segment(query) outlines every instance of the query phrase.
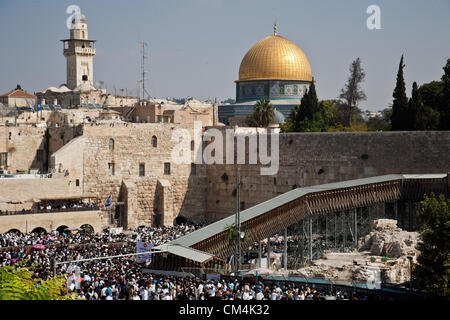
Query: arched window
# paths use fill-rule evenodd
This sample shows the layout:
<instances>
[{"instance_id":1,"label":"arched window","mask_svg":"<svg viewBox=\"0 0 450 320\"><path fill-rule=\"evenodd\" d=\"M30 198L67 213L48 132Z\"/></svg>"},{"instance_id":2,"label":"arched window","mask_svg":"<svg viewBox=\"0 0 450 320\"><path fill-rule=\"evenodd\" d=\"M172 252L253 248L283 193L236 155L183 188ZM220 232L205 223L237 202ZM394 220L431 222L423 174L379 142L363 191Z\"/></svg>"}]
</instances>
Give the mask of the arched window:
<instances>
[{"instance_id":1,"label":"arched window","mask_svg":"<svg viewBox=\"0 0 450 320\"><path fill-rule=\"evenodd\" d=\"M82 31L82 39L85 39L85 33L86 32Z\"/></svg>"},{"instance_id":2,"label":"arched window","mask_svg":"<svg viewBox=\"0 0 450 320\"><path fill-rule=\"evenodd\" d=\"M157 147L157 138L158 137L154 136L152 138L152 145L153 147Z\"/></svg>"},{"instance_id":3,"label":"arched window","mask_svg":"<svg viewBox=\"0 0 450 320\"><path fill-rule=\"evenodd\" d=\"M113 139L110 139L109 142L109 150L112 151L114 150L114 143L115 143Z\"/></svg>"}]
</instances>

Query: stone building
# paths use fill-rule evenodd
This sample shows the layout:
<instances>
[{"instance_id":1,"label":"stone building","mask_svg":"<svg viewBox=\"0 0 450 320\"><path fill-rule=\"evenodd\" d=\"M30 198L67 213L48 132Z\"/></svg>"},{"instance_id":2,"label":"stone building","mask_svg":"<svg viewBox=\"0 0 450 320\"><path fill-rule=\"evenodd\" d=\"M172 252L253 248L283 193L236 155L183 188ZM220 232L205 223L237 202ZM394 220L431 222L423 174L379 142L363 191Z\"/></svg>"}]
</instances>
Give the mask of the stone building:
<instances>
[{"instance_id":1,"label":"stone building","mask_svg":"<svg viewBox=\"0 0 450 320\"><path fill-rule=\"evenodd\" d=\"M127 107L119 109L122 113L124 120L136 123L177 123L181 124L186 123L193 123L196 121L200 121L203 126L217 125L217 105L212 103L206 103L195 100L188 100L183 105L169 100L153 99L145 104L139 104L132 107Z\"/></svg>"},{"instance_id":2,"label":"stone building","mask_svg":"<svg viewBox=\"0 0 450 320\"><path fill-rule=\"evenodd\" d=\"M64 173L74 185L80 186L81 192L95 195L99 203L103 203L111 194L113 201L124 202L117 210L117 223L122 226L130 228L157 223L171 225L179 214L199 220L203 218L206 205L206 170L201 167L197 168L192 164L177 164L172 161L172 150L176 144L171 140L173 131L179 129L187 130L193 136L193 124L138 124L114 122L108 123L83 125L83 134L77 137L51 155L50 166L53 172Z\"/></svg>"},{"instance_id":3,"label":"stone building","mask_svg":"<svg viewBox=\"0 0 450 320\"><path fill-rule=\"evenodd\" d=\"M36 94L38 103L42 105L59 106L63 108L75 107L92 108L96 106L104 107L119 106L133 106L139 101L139 97L125 96L117 96L107 93L106 89L98 88L94 85L94 57L96 53L95 44L96 40L90 40L88 36L87 19L82 13L79 17L75 17L72 21L69 38L61 40L63 43L63 53L66 60L66 83L56 87L52 86Z\"/></svg>"},{"instance_id":4,"label":"stone building","mask_svg":"<svg viewBox=\"0 0 450 320\"><path fill-rule=\"evenodd\" d=\"M78 88L86 90L96 89L93 86L93 59L96 53L95 50L95 44L96 40L88 40L88 34L87 21L84 15L80 14L80 16L75 16L72 21L70 32L70 38L62 40L64 48L63 52L67 62L67 87L72 90Z\"/></svg>"},{"instance_id":5,"label":"stone building","mask_svg":"<svg viewBox=\"0 0 450 320\"><path fill-rule=\"evenodd\" d=\"M4 126L0 126L0 171L8 171L12 173L29 173L31 169L37 172L45 172L47 167L48 161L47 155L48 147L47 132L46 128L42 128L29 126L20 126L14 127Z\"/></svg>"},{"instance_id":6,"label":"stone building","mask_svg":"<svg viewBox=\"0 0 450 320\"><path fill-rule=\"evenodd\" d=\"M7 107L23 107L34 106L36 102L37 97L34 95L20 89L16 89L7 93L0 95L0 103Z\"/></svg>"},{"instance_id":7,"label":"stone building","mask_svg":"<svg viewBox=\"0 0 450 320\"><path fill-rule=\"evenodd\" d=\"M77 88L73 90L68 89L65 85L62 85L58 88L50 87L41 92L36 93L37 101L42 105L48 105L50 109L57 105L63 108L71 108L75 107L89 109L87 108L106 107L113 107L134 106L139 102L139 98L131 96L117 96L107 93L106 89L96 89L84 90L80 88Z\"/></svg>"}]
</instances>

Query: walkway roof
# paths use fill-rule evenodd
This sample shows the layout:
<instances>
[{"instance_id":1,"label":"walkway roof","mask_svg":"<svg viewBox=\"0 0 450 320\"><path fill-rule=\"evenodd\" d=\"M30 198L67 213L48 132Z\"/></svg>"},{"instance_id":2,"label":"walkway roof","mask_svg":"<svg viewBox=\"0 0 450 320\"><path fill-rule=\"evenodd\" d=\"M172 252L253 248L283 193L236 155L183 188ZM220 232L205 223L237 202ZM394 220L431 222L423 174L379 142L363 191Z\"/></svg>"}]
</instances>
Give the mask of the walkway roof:
<instances>
[{"instance_id":1,"label":"walkway roof","mask_svg":"<svg viewBox=\"0 0 450 320\"><path fill-rule=\"evenodd\" d=\"M391 174L393 175L386 175L339 182L300 188L295 189L261 203L240 212L240 222L243 223L254 218L303 196L312 193L346 188L392 181L394 180L413 179L443 178L447 176L446 174L427 174L421 175L417 174L413 175ZM223 231L229 226L235 223L235 215L230 216L220 220L168 243L172 246L176 244L185 247L190 247L219 233ZM162 245L155 248L161 249Z\"/></svg>"}]
</instances>

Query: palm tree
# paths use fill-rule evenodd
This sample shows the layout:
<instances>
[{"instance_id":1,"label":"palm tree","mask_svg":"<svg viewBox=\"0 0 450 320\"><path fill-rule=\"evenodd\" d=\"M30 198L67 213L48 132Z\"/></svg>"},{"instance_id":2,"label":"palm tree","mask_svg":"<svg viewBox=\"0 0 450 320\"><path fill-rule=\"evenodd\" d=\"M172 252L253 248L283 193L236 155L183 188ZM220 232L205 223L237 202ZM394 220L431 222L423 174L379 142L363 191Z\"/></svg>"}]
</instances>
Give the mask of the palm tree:
<instances>
[{"instance_id":1,"label":"palm tree","mask_svg":"<svg viewBox=\"0 0 450 320\"><path fill-rule=\"evenodd\" d=\"M255 103L253 114L248 117L247 122L248 126L262 127L266 127L270 125L273 121L275 116L275 107L271 104L269 100L263 98Z\"/></svg>"}]
</instances>

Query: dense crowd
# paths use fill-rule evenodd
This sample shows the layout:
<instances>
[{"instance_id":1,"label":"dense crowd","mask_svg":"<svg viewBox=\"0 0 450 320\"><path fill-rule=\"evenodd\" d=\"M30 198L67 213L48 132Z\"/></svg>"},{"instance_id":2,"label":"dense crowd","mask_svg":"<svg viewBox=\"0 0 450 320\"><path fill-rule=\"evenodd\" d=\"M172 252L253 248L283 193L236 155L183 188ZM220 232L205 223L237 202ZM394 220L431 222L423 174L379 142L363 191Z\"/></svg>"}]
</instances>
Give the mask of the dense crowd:
<instances>
[{"instance_id":1,"label":"dense crowd","mask_svg":"<svg viewBox=\"0 0 450 320\"><path fill-rule=\"evenodd\" d=\"M61 209L67 209L88 208L93 208L96 206L92 203L79 200L77 201L72 201L60 202L55 204L47 203L43 203L39 205L39 210L42 211L47 211Z\"/></svg>"},{"instance_id":2,"label":"dense crowd","mask_svg":"<svg viewBox=\"0 0 450 320\"><path fill-rule=\"evenodd\" d=\"M65 276L67 280L67 292L76 292L79 299L94 300L208 300L319 300L366 299L348 292L338 290L332 292L291 284L265 284L261 282L239 281L235 279L225 280L204 280L191 276L179 277L142 273L143 265L136 262L134 257L117 258L88 261L76 264L57 264L56 274ZM50 262L53 257L59 262L132 253L136 252L136 241L143 241L158 245L175 239L199 228L201 226L184 224L173 227L142 227L131 232L114 234L107 230L99 234L89 234L85 232L40 234L36 233L23 234L11 232L0 235L0 266L13 266L22 262L24 266L32 266L36 278L47 279L53 276ZM45 247L39 250L31 248L39 243Z\"/></svg>"},{"instance_id":3,"label":"dense crowd","mask_svg":"<svg viewBox=\"0 0 450 320\"><path fill-rule=\"evenodd\" d=\"M364 295L359 295L350 291L340 290L320 290L295 284L265 284L260 281L253 283L249 281L232 279L228 280L204 280L194 277L183 277L165 276L153 274L142 274L139 270L131 268L133 272L129 274L123 273L119 281L112 281L93 278L88 274L82 274L81 288L77 290L79 299L94 300L209 300L365 300L369 298ZM75 284L71 283L71 289L75 290Z\"/></svg>"}]
</instances>

